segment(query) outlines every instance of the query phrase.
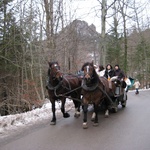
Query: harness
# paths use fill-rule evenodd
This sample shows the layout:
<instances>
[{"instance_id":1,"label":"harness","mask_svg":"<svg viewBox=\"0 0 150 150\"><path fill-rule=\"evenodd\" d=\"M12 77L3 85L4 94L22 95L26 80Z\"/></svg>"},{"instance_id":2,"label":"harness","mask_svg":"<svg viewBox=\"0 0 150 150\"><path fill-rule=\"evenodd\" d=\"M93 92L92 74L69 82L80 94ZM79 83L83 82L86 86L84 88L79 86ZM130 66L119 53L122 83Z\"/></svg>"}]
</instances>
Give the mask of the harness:
<instances>
[{"instance_id":1,"label":"harness","mask_svg":"<svg viewBox=\"0 0 150 150\"><path fill-rule=\"evenodd\" d=\"M91 86L89 88L85 83L84 85L85 81L83 80L82 88L86 91L90 91L90 92L95 90L97 88L103 93L104 97L106 96L111 103L113 103L112 99L110 97L107 93L103 82L101 80L98 82L97 82ZM102 84L102 88L99 84L100 81Z\"/></svg>"},{"instance_id":2,"label":"harness","mask_svg":"<svg viewBox=\"0 0 150 150\"><path fill-rule=\"evenodd\" d=\"M61 97L70 98L70 96L66 96L69 94L79 89L81 89L81 86L74 89L71 89L71 85L68 79L63 76L63 77L64 78L60 81L59 82L56 86L53 86L49 81L47 87L49 90L53 90L56 97ZM57 90L61 87L67 90L67 92L62 94L57 94ZM63 79L67 82L67 85L69 86L65 86L65 84L63 84ZM81 100L76 98L71 98L74 100L81 102Z\"/></svg>"},{"instance_id":3,"label":"harness","mask_svg":"<svg viewBox=\"0 0 150 150\"><path fill-rule=\"evenodd\" d=\"M53 86L48 80L47 88L50 90L57 90L62 84L62 80L55 86Z\"/></svg>"},{"instance_id":4,"label":"harness","mask_svg":"<svg viewBox=\"0 0 150 150\"><path fill-rule=\"evenodd\" d=\"M85 83L85 80L82 80L82 84L81 87L86 91L93 91L97 88L99 83L97 82L91 86L87 86Z\"/></svg>"}]
</instances>

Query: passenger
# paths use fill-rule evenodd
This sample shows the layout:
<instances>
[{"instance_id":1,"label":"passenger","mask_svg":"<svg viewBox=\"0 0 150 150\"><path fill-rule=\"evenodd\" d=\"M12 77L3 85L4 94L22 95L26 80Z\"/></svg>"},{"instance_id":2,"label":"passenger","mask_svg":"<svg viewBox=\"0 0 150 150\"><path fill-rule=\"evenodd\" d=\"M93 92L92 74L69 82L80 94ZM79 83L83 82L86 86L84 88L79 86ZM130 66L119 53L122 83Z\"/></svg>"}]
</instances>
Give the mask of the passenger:
<instances>
[{"instance_id":1,"label":"passenger","mask_svg":"<svg viewBox=\"0 0 150 150\"><path fill-rule=\"evenodd\" d=\"M109 80L114 76L114 72L113 67L109 64L107 64L104 76L105 77Z\"/></svg>"},{"instance_id":2,"label":"passenger","mask_svg":"<svg viewBox=\"0 0 150 150\"><path fill-rule=\"evenodd\" d=\"M112 80L110 81L116 81L115 84L117 88L116 89L116 94L119 95L125 90L122 90L126 88L126 82L124 81L125 77L125 76L124 72L120 69L119 65L115 65L114 73L114 77L110 79Z\"/></svg>"},{"instance_id":3,"label":"passenger","mask_svg":"<svg viewBox=\"0 0 150 150\"><path fill-rule=\"evenodd\" d=\"M97 74L98 74L98 66L96 65L94 65L94 68Z\"/></svg>"},{"instance_id":4,"label":"passenger","mask_svg":"<svg viewBox=\"0 0 150 150\"><path fill-rule=\"evenodd\" d=\"M125 100L127 100L127 95L128 89L131 85L131 82L129 78L125 75L124 82L125 80L126 86L124 90L124 94L123 98L124 102L121 103L124 104L125 104Z\"/></svg>"},{"instance_id":5,"label":"passenger","mask_svg":"<svg viewBox=\"0 0 150 150\"><path fill-rule=\"evenodd\" d=\"M126 85L125 92L129 92L128 91L129 86L131 86L131 82L129 78L126 76L125 75L124 82L125 80L127 87Z\"/></svg>"},{"instance_id":6,"label":"passenger","mask_svg":"<svg viewBox=\"0 0 150 150\"><path fill-rule=\"evenodd\" d=\"M115 65L114 73L114 77L115 75L119 81L124 80L122 79L126 77L125 76L124 72L120 69L119 65Z\"/></svg>"},{"instance_id":7,"label":"passenger","mask_svg":"<svg viewBox=\"0 0 150 150\"><path fill-rule=\"evenodd\" d=\"M101 65L100 64L99 69L97 73L100 77L104 76L105 72L105 70L103 66Z\"/></svg>"},{"instance_id":8,"label":"passenger","mask_svg":"<svg viewBox=\"0 0 150 150\"><path fill-rule=\"evenodd\" d=\"M104 76L105 77L108 79L109 83L109 89L112 90L112 83L111 79L114 75L114 71L112 66L109 64L106 66L106 68Z\"/></svg>"}]
</instances>

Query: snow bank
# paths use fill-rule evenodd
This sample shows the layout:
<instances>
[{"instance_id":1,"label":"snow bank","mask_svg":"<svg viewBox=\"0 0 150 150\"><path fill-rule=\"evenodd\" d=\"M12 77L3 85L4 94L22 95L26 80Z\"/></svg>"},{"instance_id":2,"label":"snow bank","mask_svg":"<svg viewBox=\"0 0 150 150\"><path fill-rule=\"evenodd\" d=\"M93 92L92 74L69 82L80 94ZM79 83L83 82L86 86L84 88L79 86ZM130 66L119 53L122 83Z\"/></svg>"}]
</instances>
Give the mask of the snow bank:
<instances>
[{"instance_id":1,"label":"snow bank","mask_svg":"<svg viewBox=\"0 0 150 150\"><path fill-rule=\"evenodd\" d=\"M14 132L19 129L24 127L33 125L46 119L51 119L52 112L51 111L51 104L50 102L46 102L42 107L43 108L38 108L28 112L19 114L4 116L0 116L0 137L2 138L7 136L13 132ZM67 111L73 108L74 106L71 100L68 99L66 102L66 107ZM62 105L58 102L56 102L56 114L58 114L62 111L60 111L60 105Z\"/></svg>"}]
</instances>

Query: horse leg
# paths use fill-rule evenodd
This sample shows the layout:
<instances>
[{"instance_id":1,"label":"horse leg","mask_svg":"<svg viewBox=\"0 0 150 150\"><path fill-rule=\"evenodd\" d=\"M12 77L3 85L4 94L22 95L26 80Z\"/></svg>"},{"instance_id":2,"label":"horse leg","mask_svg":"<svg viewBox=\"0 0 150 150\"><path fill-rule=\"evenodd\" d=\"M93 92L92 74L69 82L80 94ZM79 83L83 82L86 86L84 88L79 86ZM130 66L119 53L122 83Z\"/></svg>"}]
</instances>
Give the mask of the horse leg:
<instances>
[{"instance_id":1,"label":"horse leg","mask_svg":"<svg viewBox=\"0 0 150 150\"><path fill-rule=\"evenodd\" d=\"M65 111L65 105L66 99L64 98L60 101L62 101L61 108L61 112L63 113L63 117L66 118L70 117L70 114L66 112Z\"/></svg>"},{"instance_id":2,"label":"horse leg","mask_svg":"<svg viewBox=\"0 0 150 150\"><path fill-rule=\"evenodd\" d=\"M73 102L75 106L75 112L74 117L78 118L80 115L80 107L81 103L77 101L73 100Z\"/></svg>"},{"instance_id":3,"label":"horse leg","mask_svg":"<svg viewBox=\"0 0 150 150\"><path fill-rule=\"evenodd\" d=\"M88 108L88 104L84 104L83 110L84 112L83 125L83 129L87 129L88 128L87 123L87 114Z\"/></svg>"},{"instance_id":4,"label":"horse leg","mask_svg":"<svg viewBox=\"0 0 150 150\"><path fill-rule=\"evenodd\" d=\"M52 113L53 115L50 125L55 125L56 124L56 120L55 109L56 111L55 106L55 100L53 100L52 102L51 100L52 108Z\"/></svg>"},{"instance_id":5,"label":"horse leg","mask_svg":"<svg viewBox=\"0 0 150 150\"><path fill-rule=\"evenodd\" d=\"M104 101L106 109L105 110L105 118L108 118L109 116L109 109L110 105L109 107L110 103L109 105L108 102L106 100Z\"/></svg>"},{"instance_id":6,"label":"horse leg","mask_svg":"<svg viewBox=\"0 0 150 150\"><path fill-rule=\"evenodd\" d=\"M91 121L94 121L95 120L95 116L96 116L95 112L92 113Z\"/></svg>"},{"instance_id":7,"label":"horse leg","mask_svg":"<svg viewBox=\"0 0 150 150\"><path fill-rule=\"evenodd\" d=\"M95 118L93 126L98 126L98 104L94 104L94 106Z\"/></svg>"}]
</instances>

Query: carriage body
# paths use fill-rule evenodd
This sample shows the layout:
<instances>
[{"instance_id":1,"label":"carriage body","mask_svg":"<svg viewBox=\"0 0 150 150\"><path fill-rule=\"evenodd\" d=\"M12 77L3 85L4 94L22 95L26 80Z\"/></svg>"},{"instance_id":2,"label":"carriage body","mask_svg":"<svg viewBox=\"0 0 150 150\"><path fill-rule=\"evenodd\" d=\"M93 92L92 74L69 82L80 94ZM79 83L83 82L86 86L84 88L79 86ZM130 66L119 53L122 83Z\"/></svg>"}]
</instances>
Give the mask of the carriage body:
<instances>
[{"instance_id":1,"label":"carriage body","mask_svg":"<svg viewBox=\"0 0 150 150\"><path fill-rule=\"evenodd\" d=\"M113 97L112 96L112 100L115 106L116 106L115 109L111 109L114 111L112 112L117 112L118 110L118 105L122 105L123 108L126 107L127 101L127 92L125 91L126 83L123 81L119 82L119 83L116 81L114 81L114 83L116 87L115 93Z\"/></svg>"}]
</instances>

